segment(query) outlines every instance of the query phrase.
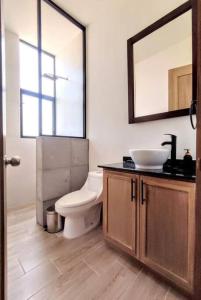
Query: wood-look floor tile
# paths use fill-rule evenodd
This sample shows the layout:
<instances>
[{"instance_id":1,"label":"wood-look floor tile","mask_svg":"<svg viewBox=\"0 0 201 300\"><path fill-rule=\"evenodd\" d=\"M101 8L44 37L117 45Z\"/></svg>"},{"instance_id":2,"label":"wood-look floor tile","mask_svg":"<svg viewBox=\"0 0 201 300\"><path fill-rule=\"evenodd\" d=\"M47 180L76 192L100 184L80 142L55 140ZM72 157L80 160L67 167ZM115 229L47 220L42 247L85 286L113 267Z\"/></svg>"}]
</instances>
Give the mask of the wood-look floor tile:
<instances>
[{"instance_id":1,"label":"wood-look floor tile","mask_svg":"<svg viewBox=\"0 0 201 300\"><path fill-rule=\"evenodd\" d=\"M186 300L189 299L183 296L179 293L171 288L168 290L168 291L166 296L164 300Z\"/></svg>"},{"instance_id":2,"label":"wood-look floor tile","mask_svg":"<svg viewBox=\"0 0 201 300\"><path fill-rule=\"evenodd\" d=\"M132 258L119 252L105 244L101 227L97 228L85 235L73 240L68 240L63 238L62 234L49 234L36 224L35 215L35 207L31 206L15 211L10 211L8 215L8 260L9 266L8 279L8 300L25 300L29 299L36 300L90 300L94 299L107 300L187 300L164 284L156 280L151 274L144 272Z\"/></svg>"},{"instance_id":3,"label":"wood-look floor tile","mask_svg":"<svg viewBox=\"0 0 201 300\"><path fill-rule=\"evenodd\" d=\"M43 232L39 234L31 234L31 235L26 233L24 237L25 238L20 238L18 241L13 243L12 245L8 245L8 255L10 256L14 256L19 255L24 252L29 252L29 253L34 249L32 248L39 249L44 249L48 243L49 239L51 241L55 239L55 237L54 236L47 233L47 232Z\"/></svg>"},{"instance_id":4,"label":"wood-look floor tile","mask_svg":"<svg viewBox=\"0 0 201 300\"><path fill-rule=\"evenodd\" d=\"M70 299L70 291L73 290L79 290L86 279L87 278L93 278L93 276L97 276L86 264L81 261L77 260L74 260L68 263L68 269L66 269L65 273L58 277L55 281L48 285L30 298L32 300L52 300L59 299L64 297L64 299Z\"/></svg>"},{"instance_id":5,"label":"wood-look floor tile","mask_svg":"<svg viewBox=\"0 0 201 300\"><path fill-rule=\"evenodd\" d=\"M133 283L127 290L119 299L124 300L128 300L132 299L139 300L159 300L164 299L165 295L166 295L168 290L168 286L164 283L160 281L159 281L149 273L145 272L142 270L139 274L136 279Z\"/></svg>"},{"instance_id":6,"label":"wood-look floor tile","mask_svg":"<svg viewBox=\"0 0 201 300\"><path fill-rule=\"evenodd\" d=\"M116 251L109 247L104 243L99 247L97 247L93 250L95 251L91 251L83 256L83 260L94 270L99 274L103 274L102 273L107 271L115 261L117 261L119 256L116 252Z\"/></svg>"},{"instance_id":7,"label":"wood-look floor tile","mask_svg":"<svg viewBox=\"0 0 201 300\"><path fill-rule=\"evenodd\" d=\"M102 234L99 230L97 232L96 230L89 235L84 236L80 239L74 240L75 243L66 247L65 252L60 253L61 255L59 258L55 259L55 262L58 267L61 271L61 272L65 272L66 267L68 267L68 263L72 260L78 258L82 258L89 250L90 252L92 248L96 248L97 247L101 244L103 239Z\"/></svg>"},{"instance_id":8,"label":"wood-look floor tile","mask_svg":"<svg viewBox=\"0 0 201 300\"><path fill-rule=\"evenodd\" d=\"M24 271L17 258L13 258L8 260L7 268L7 272L8 282L9 282L13 281L17 279L25 274Z\"/></svg>"},{"instance_id":9,"label":"wood-look floor tile","mask_svg":"<svg viewBox=\"0 0 201 300\"><path fill-rule=\"evenodd\" d=\"M77 299L81 300L96 299L112 300L119 299L121 295L125 293L126 291L135 280L139 273L132 271L126 267L125 267L115 260L113 264L104 272L98 277L94 277L89 279L86 279L81 289L74 290L69 293L70 299ZM64 296L60 299L65 300ZM140 272L140 269L137 271Z\"/></svg>"},{"instance_id":10,"label":"wood-look floor tile","mask_svg":"<svg viewBox=\"0 0 201 300\"><path fill-rule=\"evenodd\" d=\"M56 268L52 263L47 263L41 265L33 270L27 273L18 279L14 281L9 282L8 289L8 300L25 300L27 299L44 287L49 283L54 281L58 276L59 278L60 274Z\"/></svg>"},{"instance_id":11,"label":"wood-look floor tile","mask_svg":"<svg viewBox=\"0 0 201 300\"><path fill-rule=\"evenodd\" d=\"M7 217L9 226L10 226L22 223L29 220L33 218L36 218L36 212L34 206L29 206L31 207L28 207L21 209L14 210L15 213L12 212L14 211L8 211L8 213ZM23 219L22 217L23 214Z\"/></svg>"},{"instance_id":12,"label":"wood-look floor tile","mask_svg":"<svg viewBox=\"0 0 201 300\"><path fill-rule=\"evenodd\" d=\"M131 256L125 253L121 252L120 252L118 256L118 262L124 266L128 266L126 267L130 269L134 272L138 272L139 268L141 269L142 267L138 261L136 260Z\"/></svg>"},{"instance_id":13,"label":"wood-look floor tile","mask_svg":"<svg viewBox=\"0 0 201 300\"><path fill-rule=\"evenodd\" d=\"M18 254L18 258L24 269L27 273L29 271L48 260L48 254L51 250L52 248L61 246L60 245L60 242L57 237L50 239L45 239L40 241L40 245L39 247L35 247L30 250L29 249L29 253L28 257L25 253L27 252L26 246L25 248L22 252Z\"/></svg>"}]
</instances>

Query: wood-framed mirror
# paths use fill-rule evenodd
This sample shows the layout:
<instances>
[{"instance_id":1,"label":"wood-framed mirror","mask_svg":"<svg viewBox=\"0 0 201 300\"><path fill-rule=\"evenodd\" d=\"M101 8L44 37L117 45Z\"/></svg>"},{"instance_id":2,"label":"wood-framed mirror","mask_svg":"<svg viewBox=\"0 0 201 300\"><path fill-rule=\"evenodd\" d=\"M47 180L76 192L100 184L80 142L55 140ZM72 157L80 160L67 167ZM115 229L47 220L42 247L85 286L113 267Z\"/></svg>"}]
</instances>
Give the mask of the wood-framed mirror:
<instances>
[{"instance_id":1,"label":"wood-framed mirror","mask_svg":"<svg viewBox=\"0 0 201 300\"><path fill-rule=\"evenodd\" d=\"M196 99L196 63L195 42L193 26L193 18L192 1L187 1L134 36L127 40L128 76L128 120L129 124L163 119L189 115L189 108L192 101Z\"/></svg>"}]
</instances>

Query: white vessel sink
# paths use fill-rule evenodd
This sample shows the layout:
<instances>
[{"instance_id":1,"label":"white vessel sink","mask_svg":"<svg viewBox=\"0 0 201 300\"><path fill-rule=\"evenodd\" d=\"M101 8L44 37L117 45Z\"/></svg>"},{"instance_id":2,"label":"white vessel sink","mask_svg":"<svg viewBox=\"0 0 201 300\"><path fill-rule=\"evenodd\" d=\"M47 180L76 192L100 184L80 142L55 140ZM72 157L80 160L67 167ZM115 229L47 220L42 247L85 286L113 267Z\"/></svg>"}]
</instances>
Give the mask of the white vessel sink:
<instances>
[{"instance_id":1,"label":"white vessel sink","mask_svg":"<svg viewBox=\"0 0 201 300\"><path fill-rule=\"evenodd\" d=\"M162 169L163 167L163 165L167 160L170 154L170 150L166 149L130 149L129 152L135 164L136 169Z\"/></svg>"}]
</instances>

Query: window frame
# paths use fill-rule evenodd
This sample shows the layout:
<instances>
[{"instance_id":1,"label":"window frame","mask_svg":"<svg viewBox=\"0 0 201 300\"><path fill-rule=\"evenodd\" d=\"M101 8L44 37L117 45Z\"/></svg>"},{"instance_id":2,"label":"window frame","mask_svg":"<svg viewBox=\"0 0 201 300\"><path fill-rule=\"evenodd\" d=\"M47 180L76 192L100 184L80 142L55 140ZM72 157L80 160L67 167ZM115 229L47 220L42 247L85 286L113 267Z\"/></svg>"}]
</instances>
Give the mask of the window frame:
<instances>
[{"instance_id":1,"label":"window frame","mask_svg":"<svg viewBox=\"0 0 201 300\"><path fill-rule=\"evenodd\" d=\"M42 103L43 99L46 100L51 101L53 109L52 110L53 115L52 118L52 134L43 134L41 135L49 136L54 136L56 132L56 83L54 80L54 96L50 96L40 93L40 91L36 92L31 91L26 89L20 88L20 137L23 138L37 138L40 134L40 122L38 118L38 126L39 130L37 136L25 135L23 133L23 95L26 95L34 97L38 99L38 106L39 104L38 110L39 116L40 114L40 108L42 107ZM56 72L55 63L55 56L52 54L44 50L41 52L49 56L53 59L53 74L54 76ZM39 48L21 39L20 38L19 43L23 43L29 47L30 47L34 49L39 53ZM42 82L42 76L37 79ZM41 106L40 104L41 101Z\"/></svg>"},{"instance_id":2,"label":"window frame","mask_svg":"<svg viewBox=\"0 0 201 300\"><path fill-rule=\"evenodd\" d=\"M39 80L38 84L39 90L38 88L39 94L39 136L58 137L77 138L86 139L86 127L87 129L86 120L86 99L87 95L86 80L87 82L86 69L87 62L86 55L86 27L64 10L52 0L36 0L37 10L37 39L38 59L38 76ZM83 96L82 113L83 117L82 136L72 136L58 135L56 131L57 118L56 109L56 101L55 99L53 110L53 135L46 135L42 133L42 76L42 52L47 53L42 48L42 2L47 4L77 27L82 31L82 50L83 62L82 66L83 82ZM21 114L22 110L21 95L20 97L20 136L23 138L37 138L35 137L27 136L23 136L22 125L22 121ZM55 94L56 92L56 81L55 83ZM54 64L54 73L56 68ZM24 42L28 44L30 43Z\"/></svg>"}]
</instances>

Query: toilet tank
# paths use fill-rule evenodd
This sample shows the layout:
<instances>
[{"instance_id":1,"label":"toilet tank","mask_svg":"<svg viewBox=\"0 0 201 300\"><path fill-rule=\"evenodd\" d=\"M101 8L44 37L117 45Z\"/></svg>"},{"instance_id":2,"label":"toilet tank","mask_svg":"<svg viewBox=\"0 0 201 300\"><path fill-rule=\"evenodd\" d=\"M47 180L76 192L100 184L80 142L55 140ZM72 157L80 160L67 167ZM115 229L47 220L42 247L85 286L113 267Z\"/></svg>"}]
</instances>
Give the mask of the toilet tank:
<instances>
[{"instance_id":1,"label":"toilet tank","mask_svg":"<svg viewBox=\"0 0 201 300\"><path fill-rule=\"evenodd\" d=\"M83 189L88 189L86 190L92 191L97 193L97 196L99 196L102 191L103 183L103 172L101 171L91 171L93 172L89 172L88 175L87 179L83 187Z\"/></svg>"}]
</instances>

